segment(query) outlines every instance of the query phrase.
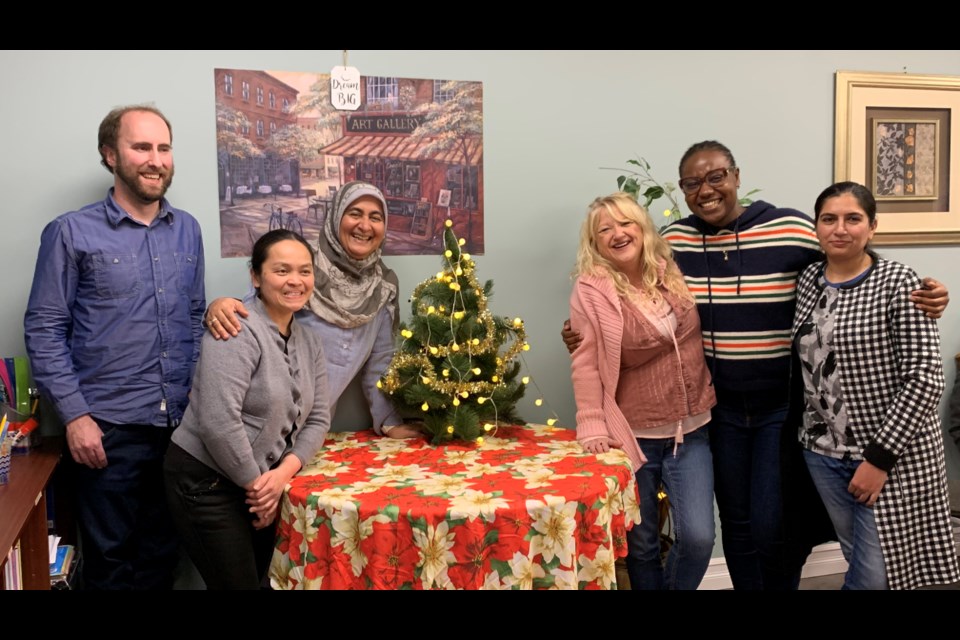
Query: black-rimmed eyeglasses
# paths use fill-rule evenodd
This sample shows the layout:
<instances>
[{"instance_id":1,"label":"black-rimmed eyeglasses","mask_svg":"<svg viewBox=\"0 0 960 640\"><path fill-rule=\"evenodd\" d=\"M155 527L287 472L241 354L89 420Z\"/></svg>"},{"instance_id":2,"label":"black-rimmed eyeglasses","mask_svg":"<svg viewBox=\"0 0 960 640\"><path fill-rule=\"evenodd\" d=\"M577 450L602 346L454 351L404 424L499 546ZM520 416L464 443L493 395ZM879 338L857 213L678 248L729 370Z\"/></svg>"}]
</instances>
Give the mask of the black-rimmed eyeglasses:
<instances>
[{"instance_id":1,"label":"black-rimmed eyeglasses","mask_svg":"<svg viewBox=\"0 0 960 640\"><path fill-rule=\"evenodd\" d=\"M693 194L699 191L705 181L712 188L718 187L724 183L728 176L735 167L731 166L712 170L706 173L703 178L692 177L681 179L678 184L681 190L687 194Z\"/></svg>"}]
</instances>

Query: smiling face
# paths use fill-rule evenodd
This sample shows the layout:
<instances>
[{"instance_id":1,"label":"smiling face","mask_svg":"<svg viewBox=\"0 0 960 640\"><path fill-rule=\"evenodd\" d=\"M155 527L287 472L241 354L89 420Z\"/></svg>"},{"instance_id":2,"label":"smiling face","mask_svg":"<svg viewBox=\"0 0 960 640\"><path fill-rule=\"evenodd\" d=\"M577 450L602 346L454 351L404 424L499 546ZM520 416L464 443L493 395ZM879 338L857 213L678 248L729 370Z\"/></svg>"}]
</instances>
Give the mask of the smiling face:
<instances>
[{"instance_id":1,"label":"smiling face","mask_svg":"<svg viewBox=\"0 0 960 640\"><path fill-rule=\"evenodd\" d=\"M373 196L365 195L352 202L346 209L340 222L339 239L341 244L351 258L361 260L367 257L380 247L385 237L385 217L381 202Z\"/></svg>"},{"instance_id":2,"label":"smiling face","mask_svg":"<svg viewBox=\"0 0 960 640\"><path fill-rule=\"evenodd\" d=\"M722 227L734 221L745 209L738 201L737 190L740 184L738 168L732 167L729 158L720 150L705 150L696 153L688 158L681 169L681 181L692 178L698 178L703 181L698 190L691 193L684 192L686 202L692 213L714 227ZM706 180L707 174L724 168L728 169L726 177L718 184L711 184L712 181Z\"/></svg>"},{"instance_id":3,"label":"smiling face","mask_svg":"<svg viewBox=\"0 0 960 640\"><path fill-rule=\"evenodd\" d=\"M128 202L138 206L148 205L158 202L164 195L172 182L174 169L170 131L163 119L154 113L143 111L130 111L122 116L117 138L117 148L104 147L105 161L113 168L115 179L115 197L123 204Z\"/></svg>"},{"instance_id":4,"label":"smiling face","mask_svg":"<svg viewBox=\"0 0 960 640\"><path fill-rule=\"evenodd\" d=\"M620 271L629 275L641 270L641 259L643 252L643 238L641 229L635 222L620 215L612 215L606 210L599 212L595 234L597 250L603 258L609 261Z\"/></svg>"},{"instance_id":5,"label":"smiling face","mask_svg":"<svg viewBox=\"0 0 960 640\"><path fill-rule=\"evenodd\" d=\"M820 244L829 261L847 261L860 259L864 256L868 242L873 238L876 230L876 220L871 221L868 215L856 197L851 193L842 193L824 201L816 219L816 233Z\"/></svg>"},{"instance_id":6,"label":"smiling face","mask_svg":"<svg viewBox=\"0 0 960 640\"><path fill-rule=\"evenodd\" d=\"M300 241L285 239L271 244L257 274L251 269L251 278L266 309L268 315L283 332L288 327L293 314L305 306L314 286L314 277L312 256L308 248Z\"/></svg>"}]
</instances>

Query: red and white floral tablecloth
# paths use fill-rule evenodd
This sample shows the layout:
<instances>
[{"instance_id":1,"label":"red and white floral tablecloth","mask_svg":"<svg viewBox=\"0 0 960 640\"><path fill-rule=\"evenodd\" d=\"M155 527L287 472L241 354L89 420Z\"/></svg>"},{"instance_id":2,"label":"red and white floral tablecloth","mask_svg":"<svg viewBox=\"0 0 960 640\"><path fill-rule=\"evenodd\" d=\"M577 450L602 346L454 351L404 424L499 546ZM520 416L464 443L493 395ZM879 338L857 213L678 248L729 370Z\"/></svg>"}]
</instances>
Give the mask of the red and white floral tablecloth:
<instances>
[{"instance_id":1,"label":"red and white floral tablecloth","mask_svg":"<svg viewBox=\"0 0 960 640\"><path fill-rule=\"evenodd\" d=\"M331 433L319 455L293 479L282 500L277 543L270 569L271 585L278 589L616 589L615 559L626 555L625 531L640 520L637 489L628 458L619 449L598 456L583 451L571 430L539 425L501 427L480 445L464 443L434 446L423 440L400 440L378 437L370 431Z\"/></svg>"}]
</instances>

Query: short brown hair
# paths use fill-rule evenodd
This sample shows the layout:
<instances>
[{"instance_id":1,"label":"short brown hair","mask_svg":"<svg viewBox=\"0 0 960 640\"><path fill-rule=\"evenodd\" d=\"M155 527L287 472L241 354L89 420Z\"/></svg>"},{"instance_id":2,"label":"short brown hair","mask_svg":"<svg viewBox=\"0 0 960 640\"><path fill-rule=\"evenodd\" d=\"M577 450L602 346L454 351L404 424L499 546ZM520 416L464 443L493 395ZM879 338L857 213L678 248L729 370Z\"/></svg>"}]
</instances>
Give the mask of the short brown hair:
<instances>
[{"instance_id":1,"label":"short brown hair","mask_svg":"<svg viewBox=\"0 0 960 640\"><path fill-rule=\"evenodd\" d=\"M153 113L161 118L165 123L170 134L171 142L173 138L172 127L169 121L159 109L151 104L141 104L124 106L115 108L105 116L99 126L98 139L98 151L101 157L101 164L113 175L113 170L106 161L106 156L103 150L105 146L116 150L118 136L122 118L126 113L138 111Z\"/></svg>"}]
</instances>

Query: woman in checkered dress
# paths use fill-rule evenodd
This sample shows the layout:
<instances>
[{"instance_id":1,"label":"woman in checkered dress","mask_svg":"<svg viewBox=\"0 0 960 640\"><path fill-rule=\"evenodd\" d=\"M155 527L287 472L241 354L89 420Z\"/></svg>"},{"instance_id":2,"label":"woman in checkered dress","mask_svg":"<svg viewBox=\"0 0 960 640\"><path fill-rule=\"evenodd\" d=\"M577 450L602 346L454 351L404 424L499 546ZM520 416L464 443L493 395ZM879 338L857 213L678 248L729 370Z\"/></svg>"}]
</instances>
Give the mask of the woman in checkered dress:
<instances>
[{"instance_id":1,"label":"woman in checkered dress","mask_svg":"<svg viewBox=\"0 0 960 640\"><path fill-rule=\"evenodd\" d=\"M907 266L880 258L868 247L876 229L876 201L868 189L854 182L834 183L820 194L815 205L815 230L826 260L807 267L799 277L793 339L802 367L805 390L805 412L800 434L807 466L833 522L849 567L843 589L912 589L926 585L948 583L960 579L951 530L942 431L937 410L944 386L938 327L909 301L909 293L920 287L920 278Z\"/></svg>"}]
</instances>

